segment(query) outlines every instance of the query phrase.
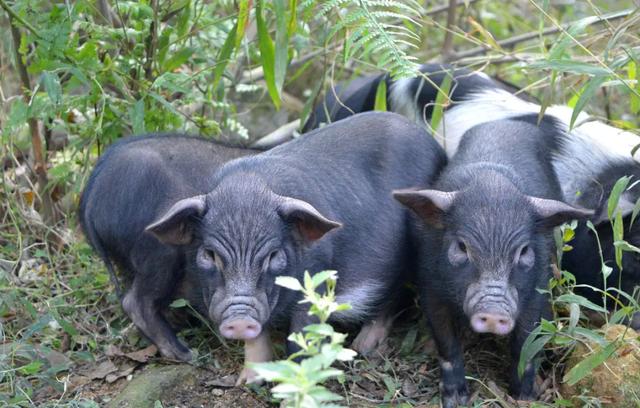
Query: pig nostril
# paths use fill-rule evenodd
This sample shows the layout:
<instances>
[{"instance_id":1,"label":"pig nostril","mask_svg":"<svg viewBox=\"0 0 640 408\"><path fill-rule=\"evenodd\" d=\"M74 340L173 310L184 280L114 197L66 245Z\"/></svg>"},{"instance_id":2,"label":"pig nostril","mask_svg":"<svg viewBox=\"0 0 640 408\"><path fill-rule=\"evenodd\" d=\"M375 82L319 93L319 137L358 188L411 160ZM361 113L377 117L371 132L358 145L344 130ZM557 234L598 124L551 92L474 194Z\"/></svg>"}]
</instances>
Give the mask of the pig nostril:
<instances>
[{"instance_id":1,"label":"pig nostril","mask_svg":"<svg viewBox=\"0 0 640 408\"><path fill-rule=\"evenodd\" d=\"M485 317L481 317L481 321L486 323L487 322L487 318Z\"/></svg>"}]
</instances>

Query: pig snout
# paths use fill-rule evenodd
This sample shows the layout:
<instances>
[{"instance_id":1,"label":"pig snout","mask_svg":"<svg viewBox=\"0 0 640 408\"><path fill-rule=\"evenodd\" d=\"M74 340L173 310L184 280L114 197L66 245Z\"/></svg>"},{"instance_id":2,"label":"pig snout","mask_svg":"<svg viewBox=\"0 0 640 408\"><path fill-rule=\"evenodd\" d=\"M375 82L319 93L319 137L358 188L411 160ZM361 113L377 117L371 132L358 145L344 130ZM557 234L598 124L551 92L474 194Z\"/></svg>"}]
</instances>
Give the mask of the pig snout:
<instances>
[{"instance_id":1,"label":"pig snout","mask_svg":"<svg viewBox=\"0 0 640 408\"><path fill-rule=\"evenodd\" d=\"M481 312L473 315L470 320L472 329L479 333L491 333L499 335L506 335L514 328L514 321L510 316L497 312Z\"/></svg>"},{"instance_id":2,"label":"pig snout","mask_svg":"<svg viewBox=\"0 0 640 408\"><path fill-rule=\"evenodd\" d=\"M232 339L239 339L248 340L256 338L261 333L262 329L261 324L254 319L248 316L234 316L234 317L223 322L219 327L220 332L224 337Z\"/></svg>"},{"instance_id":3,"label":"pig snout","mask_svg":"<svg viewBox=\"0 0 640 408\"><path fill-rule=\"evenodd\" d=\"M219 331L225 338L248 340L256 338L262 331L262 324L266 319L264 315L264 308L256 297L252 296L230 296L220 302L213 302L210 310L210 314L213 320L219 323Z\"/></svg>"},{"instance_id":4,"label":"pig snout","mask_svg":"<svg viewBox=\"0 0 640 408\"><path fill-rule=\"evenodd\" d=\"M471 327L475 332L482 333L492 333L498 335L507 335L514 329L517 312L517 290L506 283L500 282L481 282L472 285L468 288L464 306L465 314L469 317Z\"/></svg>"}]
</instances>

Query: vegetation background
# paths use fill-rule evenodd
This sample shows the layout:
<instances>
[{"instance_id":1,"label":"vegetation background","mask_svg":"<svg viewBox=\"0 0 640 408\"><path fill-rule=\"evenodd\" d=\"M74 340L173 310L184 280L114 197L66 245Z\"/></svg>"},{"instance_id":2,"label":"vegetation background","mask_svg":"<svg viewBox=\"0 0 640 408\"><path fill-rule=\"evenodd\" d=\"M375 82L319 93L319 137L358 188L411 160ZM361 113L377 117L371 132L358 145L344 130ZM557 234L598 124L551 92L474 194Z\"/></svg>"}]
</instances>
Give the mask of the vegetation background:
<instances>
[{"instance_id":1,"label":"vegetation background","mask_svg":"<svg viewBox=\"0 0 640 408\"><path fill-rule=\"evenodd\" d=\"M640 122L640 16L637 1L619 0L414 1L410 0L218 0L74 1L0 0L0 156L3 171L0 195L0 406L97 406L108 403L133 377L142 376L150 365L160 362L121 311L106 271L79 233L75 212L80 193L97 157L110 144L125 135L176 130L246 145L270 133L296 131L308 115L311 107L333 84L368 73L389 72L396 78L413 74L419 62L448 61L496 76L530 92L545 105L565 103L618 127L637 132ZM378 357L344 363L345 374L329 385L349 405L376 406L382 404L413 406L437 403L437 368L428 334L414 311L410 311ZM240 346L219 341L207 327L195 327L182 332L190 345L198 350L199 378L154 406L198 406L204 404L269 405L274 401L265 389L233 389L227 379L242 363ZM571 401L561 387L566 357L575 346L587 340L607 343L579 312L596 308L575 297L563 297L556 303L559 318L545 327L547 338L531 347L547 346L552 354L541 404L560 406L601 405L609 396L584 394ZM468 356L469 371L476 383L477 405L513 405L504 392L507 353L491 339L480 338ZM598 361L588 361L576 375L587 375ZM555 283L570 292L571 280L565 276ZM562 311L577 309L579 318L562 317Z\"/></svg>"}]
</instances>

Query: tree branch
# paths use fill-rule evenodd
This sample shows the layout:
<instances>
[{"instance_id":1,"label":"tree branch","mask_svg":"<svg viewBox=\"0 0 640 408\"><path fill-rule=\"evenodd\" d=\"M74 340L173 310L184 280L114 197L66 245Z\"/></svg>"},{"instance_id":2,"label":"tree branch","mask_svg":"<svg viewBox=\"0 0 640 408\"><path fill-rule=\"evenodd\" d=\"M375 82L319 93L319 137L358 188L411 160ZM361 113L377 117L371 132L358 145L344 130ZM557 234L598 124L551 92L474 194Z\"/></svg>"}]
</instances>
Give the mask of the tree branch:
<instances>
[{"instance_id":1,"label":"tree branch","mask_svg":"<svg viewBox=\"0 0 640 408\"><path fill-rule=\"evenodd\" d=\"M557 33L568 29L574 22L558 26L545 28L542 32L536 31L517 35L507 39L497 41L497 44L502 48L508 48L513 47L518 44L541 36L545 36ZM484 54L493 50L491 47L477 47L464 51L460 52L452 56L452 61L457 61L461 59ZM600 20L594 22L594 24L598 24L624 18L632 14L634 10L630 9L628 10L624 10L618 13L612 14L606 17L603 16Z\"/></svg>"},{"instance_id":2,"label":"tree branch","mask_svg":"<svg viewBox=\"0 0 640 408\"><path fill-rule=\"evenodd\" d=\"M442 57L443 61L448 62L453 53L453 35L452 28L455 23L457 4L457 0L449 0L446 25L445 36L443 43L442 50Z\"/></svg>"},{"instance_id":3,"label":"tree branch","mask_svg":"<svg viewBox=\"0 0 640 408\"><path fill-rule=\"evenodd\" d=\"M56 216L52 198L48 190L47 165L43 155L43 148L41 135L37 120L30 116L28 123L31 135L31 142L34 158L34 169L39 189L39 194L42 204L42 212L43 220L47 223L55 222ZM21 33L15 23L16 21L11 14L9 20L14 44L15 62L22 85L22 91L23 97L27 105L30 103L30 97L31 87L29 75L26 67L22 60L22 56L19 51L21 43Z\"/></svg>"},{"instance_id":4,"label":"tree branch","mask_svg":"<svg viewBox=\"0 0 640 408\"><path fill-rule=\"evenodd\" d=\"M150 31L146 46L146 59L144 68L145 74L145 78L149 81L153 81L153 63L157 46L157 33L159 28L158 5L158 0L151 0L150 6L153 10L153 20L150 26Z\"/></svg>"},{"instance_id":5,"label":"tree branch","mask_svg":"<svg viewBox=\"0 0 640 408\"><path fill-rule=\"evenodd\" d=\"M35 27L34 27L16 13L8 5L4 0L0 0L0 7L6 11L10 19L10 23L13 27L15 25L14 20L17 21L31 32L35 36L39 39L43 39L37 31Z\"/></svg>"}]
</instances>

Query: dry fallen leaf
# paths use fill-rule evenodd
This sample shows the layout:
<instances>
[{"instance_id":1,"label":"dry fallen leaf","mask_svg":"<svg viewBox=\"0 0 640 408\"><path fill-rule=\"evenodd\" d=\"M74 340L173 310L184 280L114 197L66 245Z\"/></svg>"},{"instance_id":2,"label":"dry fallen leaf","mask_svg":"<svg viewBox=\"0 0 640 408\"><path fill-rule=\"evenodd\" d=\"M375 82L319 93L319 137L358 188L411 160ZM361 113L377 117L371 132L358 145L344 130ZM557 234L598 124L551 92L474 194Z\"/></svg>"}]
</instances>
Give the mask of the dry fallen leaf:
<instances>
[{"instance_id":1,"label":"dry fallen leaf","mask_svg":"<svg viewBox=\"0 0 640 408\"><path fill-rule=\"evenodd\" d=\"M158 350L155 345L151 345L145 348L134 352L126 353L125 356L130 359L142 363L146 363L149 359L157 354Z\"/></svg>"},{"instance_id":2,"label":"dry fallen leaf","mask_svg":"<svg viewBox=\"0 0 640 408\"><path fill-rule=\"evenodd\" d=\"M205 382L204 385L207 386L221 388L230 388L235 387L236 380L237 376L235 375L228 375L223 377L209 381Z\"/></svg>"},{"instance_id":3,"label":"dry fallen leaf","mask_svg":"<svg viewBox=\"0 0 640 408\"><path fill-rule=\"evenodd\" d=\"M135 365L131 365L114 373L108 374L105 378L106 382L108 383L112 383L121 378L126 377L131 374L135 370L136 366Z\"/></svg>"},{"instance_id":4,"label":"dry fallen leaf","mask_svg":"<svg viewBox=\"0 0 640 408\"><path fill-rule=\"evenodd\" d=\"M117 371L118 369L111 360L106 360L91 370L85 375L92 380L97 379L103 379L109 374Z\"/></svg>"}]
</instances>

